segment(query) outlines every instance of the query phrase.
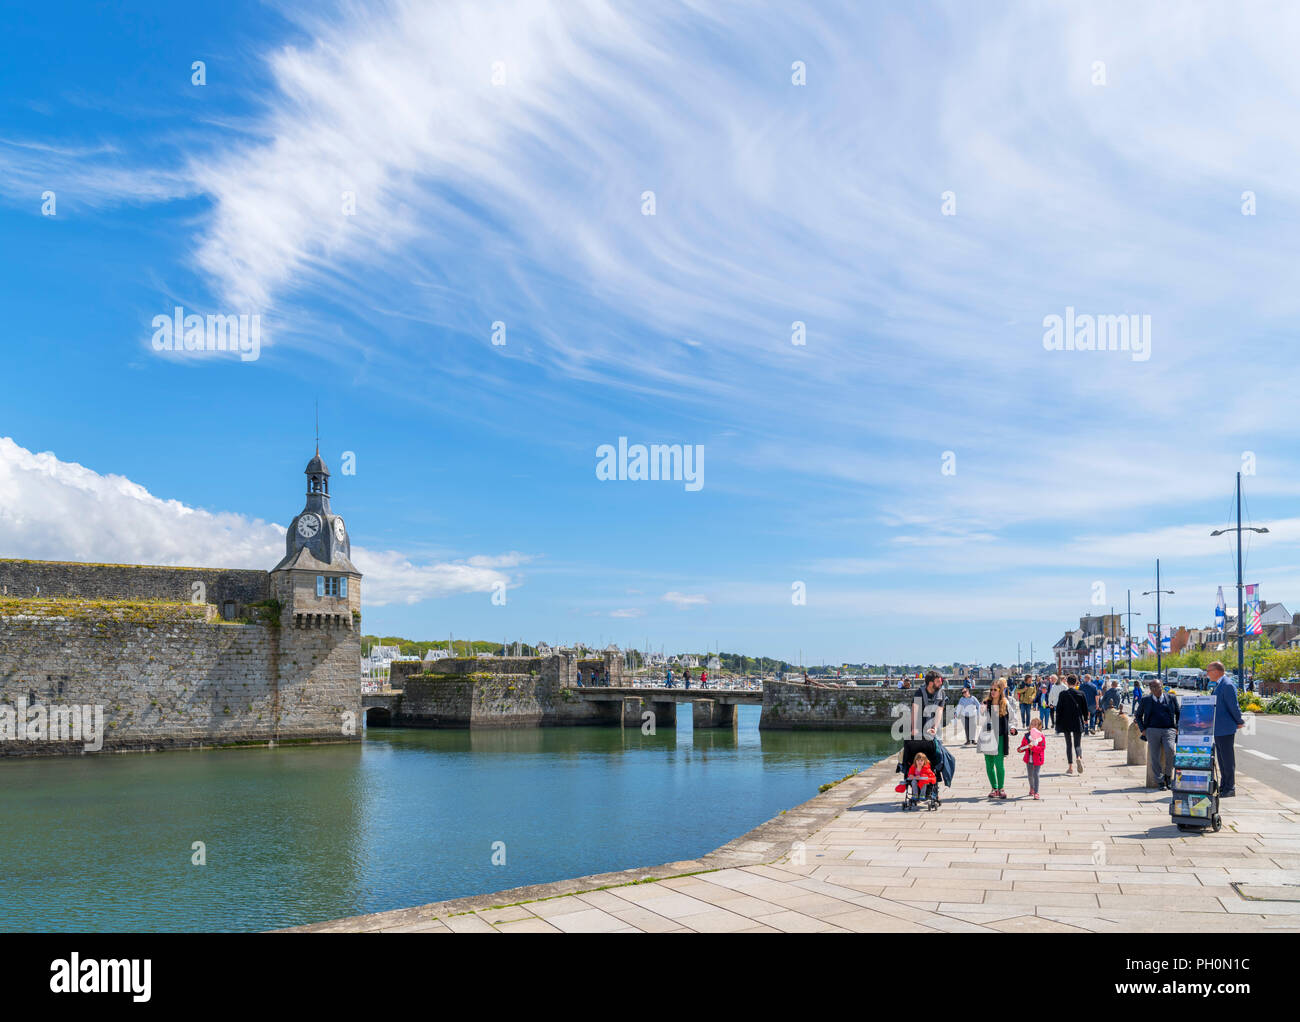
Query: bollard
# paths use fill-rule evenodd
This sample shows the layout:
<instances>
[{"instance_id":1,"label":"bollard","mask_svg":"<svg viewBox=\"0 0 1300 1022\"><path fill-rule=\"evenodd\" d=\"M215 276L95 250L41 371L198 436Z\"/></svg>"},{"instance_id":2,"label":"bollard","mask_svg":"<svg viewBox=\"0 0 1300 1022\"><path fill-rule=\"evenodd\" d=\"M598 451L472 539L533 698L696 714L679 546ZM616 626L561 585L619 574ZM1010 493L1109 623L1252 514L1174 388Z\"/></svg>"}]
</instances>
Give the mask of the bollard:
<instances>
[{"instance_id":1,"label":"bollard","mask_svg":"<svg viewBox=\"0 0 1300 1022\"><path fill-rule=\"evenodd\" d=\"M1141 732L1135 720L1130 724L1127 734L1127 757L1126 761L1128 765L1145 765L1147 761L1147 749L1146 744L1140 737Z\"/></svg>"},{"instance_id":2,"label":"bollard","mask_svg":"<svg viewBox=\"0 0 1300 1022\"><path fill-rule=\"evenodd\" d=\"M1127 748L1129 732L1130 719L1120 711L1113 729L1113 748L1116 750L1123 750Z\"/></svg>"},{"instance_id":3,"label":"bollard","mask_svg":"<svg viewBox=\"0 0 1300 1022\"><path fill-rule=\"evenodd\" d=\"M1105 737L1113 739L1117 731L1120 726L1127 727L1127 721L1124 721L1122 711L1111 708L1106 711L1103 721L1103 732Z\"/></svg>"}]
</instances>

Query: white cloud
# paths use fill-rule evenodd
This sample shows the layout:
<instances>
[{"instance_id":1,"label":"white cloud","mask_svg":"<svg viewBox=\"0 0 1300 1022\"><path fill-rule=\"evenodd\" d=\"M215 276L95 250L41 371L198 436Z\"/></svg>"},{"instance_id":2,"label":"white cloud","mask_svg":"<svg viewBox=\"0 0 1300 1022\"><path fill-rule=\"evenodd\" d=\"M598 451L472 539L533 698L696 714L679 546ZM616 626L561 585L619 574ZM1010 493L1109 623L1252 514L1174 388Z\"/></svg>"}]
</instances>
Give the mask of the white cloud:
<instances>
[{"instance_id":1,"label":"white cloud","mask_svg":"<svg viewBox=\"0 0 1300 1022\"><path fill-rule=\"evenodd\" d=\"M680 609L684 609L688 607L707 605L710 601L702 594L693 594L689 595L674 591L666 592L661 598L663 601L671 603Z\"/></svg>"},{"instance_id":2,"label":"white cloud","mask_svg":"<svg viewBox=\"0 0 1300 1022\"><path fill-rule=\"evenodd\" d=\"M270 570L283 556L286 527L230 512L210 512L154 496L143 487L119 475L99 473L78 463L61 461L53 452L32 453L6 437L0 437L0 552L3 556L38 559ZM419 564L394 551L372 550L353 544L353 560L364 576L364 601L369 607L399 602L408 603L460 593L490 592L497 582L516 583L505 570L529 560L525 554L478 555L459 561Z\"/></svg>"},{"instance_id":3,"label":"white cloud","mask_svg":"<svg viewBox=\"0 0 1300 1022\"><path fill-rule=\"evenodd\" d=\"M644 616L645 611L638 608L625 608L610 612L610 617L615 618L638 618Z\"/></svg>"}]
</instances>

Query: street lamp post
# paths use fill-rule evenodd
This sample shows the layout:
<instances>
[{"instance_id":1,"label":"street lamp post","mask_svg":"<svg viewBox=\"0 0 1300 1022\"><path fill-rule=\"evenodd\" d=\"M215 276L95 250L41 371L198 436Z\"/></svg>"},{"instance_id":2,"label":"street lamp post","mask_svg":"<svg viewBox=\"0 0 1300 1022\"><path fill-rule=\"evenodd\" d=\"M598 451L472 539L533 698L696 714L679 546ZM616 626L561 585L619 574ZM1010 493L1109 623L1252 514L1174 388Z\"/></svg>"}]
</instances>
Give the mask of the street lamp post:
<instances>
[{"instance_id":1,"label":"street lamp post","mask_svg":"<svg viewBox=\"0 0 1300 1022\"><path fill-rule=\"evenodd\" d=\"M1161 622L1160 597L1162 593L1173 595L1174 591L1165 591L1160 588L1160 563L1158 558L1156 564L1156 578L1157 586L1156 590L1144 592L1143 595L1150 595L1154 593L1157 597L1157 624L1156 641L1157 663L1157 679L1163 683L1162 668L1162 660L1163 640Z\"/></svg>"},{"instance_id":2,"label":"street lamp post","mask_svg":"<svg viewBox=\"0 0 1300 1022\"><path fill-rule=\"evenodd\" d=\"M1127 592L1127 628L1126 628L1128 640L1127 645L1128 649L1127 656L1128 664L1129 682L1132 683L1132 634L1131 619L1134 613L1131 608L1131 588ZM1139 611L1136 616L1142 616Z\"/></svg>"},{"instance_id":3,"label":"street lamp post","mask_svg":"<svg viewBox=\"0 0 1300 1022\"><path fill-rule=\"evenodd\" d=\"M1269 530L1263 527L1243 527L1241 523L1241 472L1236 473L1236 495L1237 523L1236 527L1212 531L1211 536L1215 537L1234 531L1237 535L1237 584L1238 606L1237 624L1238 650L1238 681L1244 691L1245 685L1244 660L1244 622L1243 589L1242 535L1245 530L1261 534L1268 534Z\"/></svg>"}]
</instances>

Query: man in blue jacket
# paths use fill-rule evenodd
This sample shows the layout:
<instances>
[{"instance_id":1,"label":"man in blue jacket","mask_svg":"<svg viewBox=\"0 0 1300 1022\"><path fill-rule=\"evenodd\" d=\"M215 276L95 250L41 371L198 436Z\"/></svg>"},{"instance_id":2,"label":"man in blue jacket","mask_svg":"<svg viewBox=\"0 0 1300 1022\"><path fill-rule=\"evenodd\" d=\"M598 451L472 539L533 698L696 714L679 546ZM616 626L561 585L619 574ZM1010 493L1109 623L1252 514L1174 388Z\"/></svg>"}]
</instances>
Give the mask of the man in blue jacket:
<instances>
[{"instance_id":1,"label":"man in blue jacket","mask_svg":"<svg viewBox=\"0 0 1300 1022\"><path fill-rule=\"evenodd\" d=\"M1084 723L1086 734L1092 734L1098 725L1099 707L1098 703L1099 695L1099 690L1093 682L1091 674L1085 674L1079 692L1083 695L1088 706L1088 716Z\"/></svg>"},{"instance_id":2,"label":"man in blue jacket","mask_svg":"<svg viewBox=\"0 0 1300 1022\"><path fill-rule=\"evenodd\" d=\"M1216 661L1207 666L1207 674L1213 686L1216 700L1215 723L1215 744L1220 770L1220 798L1235 796L1235 733L1244 726L1244 719L1240 710L1236 688L1227 677L1223 663Z\"/></svg>"}]
</instances>

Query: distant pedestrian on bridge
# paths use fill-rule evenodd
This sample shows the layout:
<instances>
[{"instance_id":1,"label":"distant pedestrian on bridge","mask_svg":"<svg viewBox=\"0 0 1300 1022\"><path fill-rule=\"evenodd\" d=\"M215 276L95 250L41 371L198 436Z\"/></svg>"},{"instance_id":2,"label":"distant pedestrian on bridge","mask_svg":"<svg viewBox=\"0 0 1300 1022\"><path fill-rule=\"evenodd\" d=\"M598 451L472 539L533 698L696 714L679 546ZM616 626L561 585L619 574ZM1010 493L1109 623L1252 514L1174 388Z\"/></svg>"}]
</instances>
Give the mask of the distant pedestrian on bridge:
<instances>
[{"instance_id":1,"label":"distant pedestrian on bridge","mask_svg":"<svg viewBox=\"0 0 1300 1022\"><path fill-rule=\"evenodd\" d=\"M708 688L708 676L707 669L701 670L700 681L700 686L703 690Z\"/></svg>"},{"instance_id":2,"label":"distant pedestrian on bridge","mask_svg":"<svg viewBox=\"0 0 1300 1022\"><path fill-rule=\"evenodd\" d=\"M583 672L580 667L577 672L577 687L583 687Z\"/></svg>"}]
</instances>

